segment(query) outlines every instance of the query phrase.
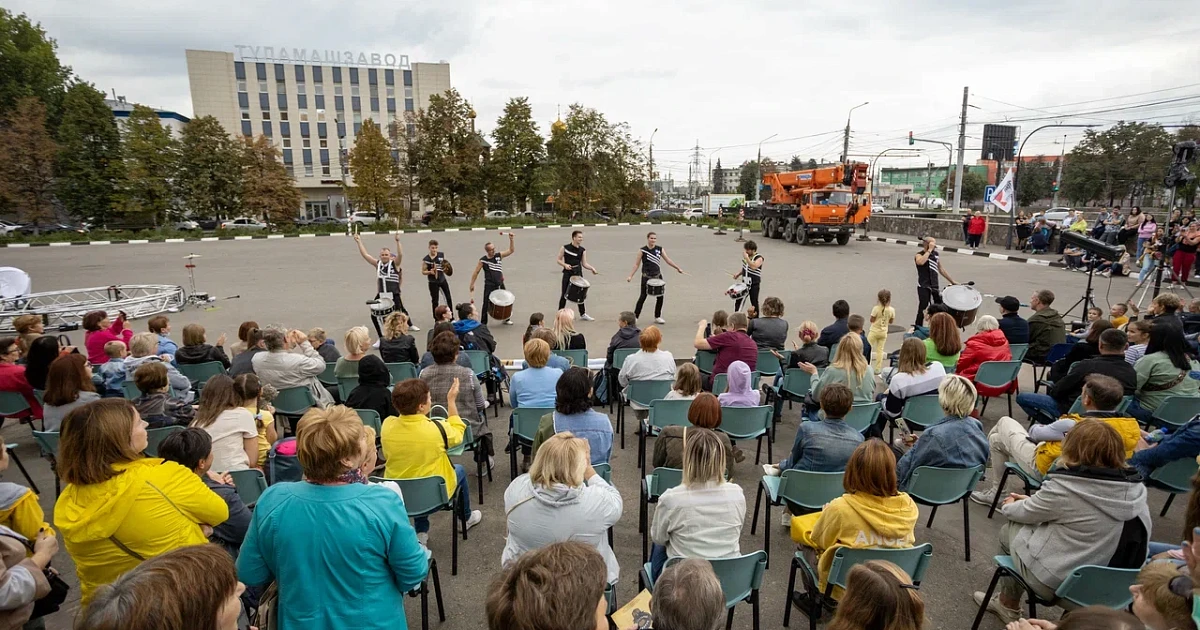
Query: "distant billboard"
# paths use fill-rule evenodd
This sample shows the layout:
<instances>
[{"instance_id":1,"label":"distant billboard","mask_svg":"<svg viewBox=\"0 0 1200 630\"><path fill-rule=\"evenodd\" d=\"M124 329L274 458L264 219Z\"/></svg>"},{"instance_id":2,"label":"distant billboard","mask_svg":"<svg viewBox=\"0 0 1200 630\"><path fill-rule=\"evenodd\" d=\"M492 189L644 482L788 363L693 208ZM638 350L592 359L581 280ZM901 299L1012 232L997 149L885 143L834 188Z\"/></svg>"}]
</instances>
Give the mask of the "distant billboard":
<instances>
[{"instance_id":1,"label":"distant billboard","mask_svg":"<svg viewBox=\"0 0 1200 630\"><path fill-rule=\"evenodd\" d=\"M990 160L1013 161L1016 151L1016 139L1017 127L1008 125L985 124L984 127L980 160Z\"/></svg>"}]
</instances>

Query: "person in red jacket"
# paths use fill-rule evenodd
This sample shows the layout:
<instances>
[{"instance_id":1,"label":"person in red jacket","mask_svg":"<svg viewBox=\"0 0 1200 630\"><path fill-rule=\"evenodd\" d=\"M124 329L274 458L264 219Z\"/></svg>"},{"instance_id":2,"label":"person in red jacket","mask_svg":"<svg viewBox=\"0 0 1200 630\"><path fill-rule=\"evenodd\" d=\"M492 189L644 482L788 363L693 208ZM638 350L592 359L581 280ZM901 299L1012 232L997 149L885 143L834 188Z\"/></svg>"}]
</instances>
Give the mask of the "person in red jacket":
<instances>
[{"instance_id":1,"label":"person in red jacket","mask_svg":"<svg viewBox=\"0 0 1200 630\"><path fill-rule=\"evenodd\" d=\"M956 366L955 373L971 381L975 384L981 395L995 396L995 388L989 388L973 382L981 364L988 361L1008 361L1012 359L1011 349L1005 336L999 328L998 320L990 315L983 315L976 320L976 334L967 339ZM1001 391L1008 391L1005 386Z\"/></svg>"},{"instance_id":2,"label":"person in red jacket","mask_svg":"<svg viewBox=\"0 0 1200 630\"><path fill-rule=\"evenodd\" d=\"M24 366L15 364L20 356L17 338L11 337L0 338L0 392L13 392L21 394L24 398L30 409L34 418L42 418L42 408L26 378Z\"/></svg>"},{"instance_id":3,"label":"person in red jacket","mask_svg":"<svg viewBox=\"0 0 1200 630\"><path fill-rule=\"evenodd\" d=\"M127 347L134 332L126 326L126 316L124 312L120 312L117 318L110 323L107 313L103 311L94 311L86 313L81 324L85 330L85 344L89 364L95 366L108 362L108 357L104 349L105 344L111 341L122 341Z\"/></svg>"},{"instance_id":4,"label":"person in red jacket","mask_svg":"<svg viewBox=\"0 0 1200 630\"><path fill-rule=\"evenodd\" d=\"M976 211L969 221L968 228L968 247L974 249L980 246L982 237L986 230L987 220L980 211Z\"/></svg>"}]
</instances>

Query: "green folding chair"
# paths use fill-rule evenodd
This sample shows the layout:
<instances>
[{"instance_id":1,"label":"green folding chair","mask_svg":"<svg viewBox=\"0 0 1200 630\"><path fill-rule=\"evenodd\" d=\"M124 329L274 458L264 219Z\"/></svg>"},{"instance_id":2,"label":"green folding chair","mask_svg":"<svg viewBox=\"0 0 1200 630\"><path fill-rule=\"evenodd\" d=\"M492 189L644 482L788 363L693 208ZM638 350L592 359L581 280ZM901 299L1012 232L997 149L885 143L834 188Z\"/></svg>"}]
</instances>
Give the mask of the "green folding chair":
<instances>
[{"instance_id":1,"label":"green folding chair","mask_svg":"<svg viewBox=\"0 0 1200 630\"><path fill-rule=\"evenodd\" d=\"M355 409L355 411L364 425L371 427L376 431L377 440L381 436L382 426L382 420L377 411L365 409Z\"/></svg>"},{"instance_id":2,"label":"green folding chair","mask_svg":"<svg viewBox=\"0 0 1200 630\"><path fill-rule=\"evenodd\" d=\"M335 375L336 362L326 362L325 370L318 376L318 380L324 385L329 386L337 386L337 378Z\"/></svg>"},{"instance_id":3,"label":"green folding chair","mask_svg":"<svg viewBox=\"0 0 1200 630\"><path fill-rule=\"evenodd\" d=\"M1073 570L1056 590L1054 599L1048 600L1041 598L1029 587L1015 567L1011 556L1002 555L993 557L997 566L970 630L978 630L990 600L1001 577L1009 577L1018 581L1026 591L1030 619L1037 618L1036 605L1055 606L1065 601L1079 607L1096 605L1116 609L1124 609L1131 603L1132 597L1129 588L1136 580L1140 568L1113 568L1094 565L1084 565Z\"/></svg>"},{"instance_id":4,"label":"green folding chair","mask_svg":"<svg viewBox=\"0 0 1200 630\"><path fill-rule=\"evenodd\" d=\"M619 348L614 350L613 362L608 374L609 406L610 404L609 413L615 413L617 395L620 391L618 380L618 376L626 359L641 350L638 348Z\"/></svg>"},{"instance_id":5,"label":"green folding chair","mask_svg":"<svg viewBox=\"0 0 1200 630\"><path fill-rule=\"evenodd\" d=\"M213 361L197 364L181 364L176 367L180 373L187 377L192 384L192 388L199 393L211 377L218 375L226 374L226 370L220 362Z\"/></svg>"},{"instance_id":6,"label":"green folding chair","mask_svg":"<svg viewBox=\"0 0 1200 630\"><path fill-rule=\"evenodd\" d=\"M60 437L58 432L48 432L32 431L33 438L41 450L42 454L48 461L55 476L55 497L57 497L61 490L60 481L57 471L57 462L59 442Z\"/></svg>"},{"instance_id":7,"label":"green folding chair","mask_svg":"<svg viewBox=\"0 0 1200 630\"><path fill-rule=\"evenodd\" d=\"M1174 395L1166 398L1155 410L1152 415L1154 423L1164 427L1175 429L1185 424L1198 414L1200 414L1200 396L1182 396Z\"/></svg>"},{"instance_id":8,"label":"green folding chair","mask_svg":"<svg viewBox=\"0 0 1200 630\"><path fill-rule=\"evenodd\" d=\"M790 469L782 472L781 476L764 475L758 487L750 535L754 535L758 521L760 507L765 492L768 499L766 506L764 525L764 547L769 567L771 528L771 506L786 505L793 516L821 510L823 506L844 493L843 479L845 472L818 472Z\"/></svg>"},{"instance_id":9,"label":"green folding chair","mask_svg":"<svg viewBox=\"0 0 1200 630\"><path fill-rule=\"evenodd\" d=\"M642 423L639 439L639 456L640 472L644 477L647 465L646 444L648 437L659 435L662 429L671 426L692 426L687 415L693 400L683 399L657 399L651 401L648 418Z\"/></svg>"},{"instance_id":10,"label":"green folding chair","mask_svg":"<svg viewBox=\"0 0 1200 630\"><path fill-rule=\"evenodd\" d=\"M122 389L125 399L132 401L142 396L133 379L127 379L122 384Z\"/></svg>"},{"instance_id":11,"label":"green folding chair","mask_svg":"<svg viewBox=\"0 0 1200 630\"><path fill-rule=\"evenodd\" d=\"M626 403L636 403L648 409L653 401L663 399L672 390L673 380L632 380L621 395L622 400L617 409L617 430L620 434L621 448L625 448L625 409ZM644 440L644 436L640 436L640 442Z\"/></svg>"},{"instance_id":12,"label":"green folding chair","mask_svg":"<svg viewBox=\"0 0 1200 630\"><path fill-rule=\"evenodd\" d=\"M663 492L682 483L682 469L659 467L642 478L639 517L639 531L642 535L642 562L648 561L649 518L649 504L656 503Z\"/></svg>"},{"instance_id":13,"label":"green folding chair","mask_svg":"<svg viewBox=\"0 0 1200 630\"><path fill-rule=\"evenodd\" d=\"M0 417L11 417L30 410L30 406L22 394L15 392L5 391L0 393Z\"/></svg>"},{"instance_id":14,"label":"green folding chair","mask_svg":"<svg viewBox=\"0 0 1200 630\"><path fill-rule=\"evenodd\" d=\"M592 469L607 483L612 484L611 477L611 465L605 461L604 463L594 464ZM607 531L608 543L610 547L613 547L614 539L613 529L611 526Z\"/></svg>"},{"instance_id":15,"label":"green folding chair","mask_svg":"<svg viewBox=\"0 0 1200 630\"><path fill-rule=\"evenodd\" d=\"M229 471L234 483L238 496L247 507L253 507L267 487L265 475L261 470L253 469Z\"/></svg>"},{"instance_id":16,"label":"green folding chair","mask_svg":"<svg viewBox=\"0 0 1200 630\"><path fill-rule=\"evenodd\" d=\"M1032 495L1036 490L1040 489L1041 483L1041 479L1030 472L1023 469L1014 462L1005 462L1005 470L1002 475L993 500L988 513L988 519L992 518L1002 496L1004 496L1003 490L1010 475L1015 473L1023 482L1026 496Z\"/></svg>"},{"instance_id":17,"label":"green folding chair","mask_svg":"<svg viewBox=\"0 0 1200 630\"><path fill-rule=\"evenodd\" d=\"M1185 457L1170 462L1152 471L1150 477L1151 484L1167 491L1168 497L1159 515L1165 516L1171 505L1174 498L1177 494L1187 494L1191 489L1190 479L1196 474L1199 467L1195 457Z\"/></svg>"},{"instance_id":18,"label":"green folding chair","mask_svg":"<svg viewBox=\"0 0 1200 630\"><path fill-rule=\"evenodd\" d=\"M528 407L521 407L513 410L512 425L512 431L510 455L510 482L518 476L517 453L524 447L532 447L533 442L541 419L545 415L554 413L554 408Z\"/></svg>"},{"instance_id":19,"label":"green folding chair","mask_svg":"<svg viewBox=\"0 0 1200 630\"><path fill-rule=\"evenodd\" d=\"M391 376L391 386L404 380L413 379L418 378L418 373L417 366L410 362L402 362L400 363L389 363L385 364L387 367Z\"/></svg>"},{"instance_id":20,"label":"green folding chair","mask_svg":"<svg viewBox=\"0 0 1200 630\"><path fill-rule=\"evenodd\" d=\"M1015 361L988 361L981 364L976 374L975 381L976 385L983 385L995 388L999 388L1009 386L1017 380L1022 363ZM1013 397L1011 388L1007 391L1008 415L1012 416L1013 412L1012 405ZM983 400L983 406L980 411L980 417L986 410L987 402L991 397L986 396L980 395Z\"/></svg>"},{"instance_id":21,"label":"green folding chair","mask_svg":"<svg viewBox=\"0 0 1200 630\"><path fill-rule=\"evenodd\" d=\"M343 402L346 401L353 390L358 387L359 379L356 375L355 377L337 377L337 384L339 397Z\"/></svg>"},{"instance_id":22,"label":"green folding chair","mask_svg":"<svg viewBox=\"0 0 1200 630\"><path fill-rule=\"evenodd\" d=\"M774 356L770 349L759 349L756 364L755 371L764 377L774 378L780 371L782 367L780 359ZM785 360L783 364L786 364L786 358L787 354L785 354Z\"/></svg>"},{"instance_id":23,"label":"green folding chair","mask_svg":"<svg viewBox=\"0 0 1200 630\"><path fill-rule=\"evenodd\" d=\"M573 350L553 350L553 354L567 358L573 367L579 367L588 368L588 351L585 349L575 349Z\"/></svg>"},{"instance_id":24,"label":"green folding chair","mask_svg":"<svg viewBox=\"0 0 1200 630\"><path fill-rule=\"evenodd\" d=\"M898 566L911 576L913 585L919 588L933 553L932 544L926 543L918 546L907 548L857 548L841 547L837 548L827 578L827 585L824 593L826 602L832 601L832 595L835 587L845 588L850 569L854 566L873 560L881 560L890 562ZM808 564L801 553L797 552L792 560L788 587L785 599L784 627L789 627L791 610L794 604L791 596L795 591L797 571L802 570L809 575L811 583L818 584L818 575L816 570ZM817 630L817 619L810 617L810 630Z\"/></svg>"},{"instance_id":25,"label":"green folding chair","mask_svg":"<svg viewBox=\"0 0 1200 630\"><path fill-rule=\"evenodd\" d=\"M148 443L144 452L149 457L158 457L158 447L165 438L174 433L184 430L185 427L179 426L168 426L163 427L147 429L147 437Z\"/></svg>"},{"instance_id":26,"label":"green folding chair","mask_svg":"<svg viewBox=\"0 0 1200 630\"><path fill-rule=\"evenodd\" d=\"M790 403L794 401L803 401L810 391L814 377L800 368L792 368L785 371L783 379L778 388L771 387L775 393L774 402L774 413L776 423L781 419L783 401Z\"/></svg>"},{"instance_id":27,"label":"green folding chair","mask_svg":"<svg viewBox=\"0 0 1200 630\"><path fill-rule=\"evenodd\" d=\"M472 370L475 374L477 378L486 375L491 365L490 356L486 351L478 350L464 350L470 360Z\"/></svg>"},{"instance_id":28,"label":"green folding chair","mask_svg":"<svg viewBox=\"0 0 1200 630\"><path fill-rule=\"evenodd\" d=\"M408 479L397 479L372 476L369 480L376 483L390 481L397 483L401 489L408 518L427 517L442 510L451 512L452 544L452 575L457 575L458 541L460 533L464 541L468 540L467 527L467 519L461 517L459 503L464 484L457 486L453 496L448 493L445 479L437 475Z\"/></svg>"},{"instance_id":29,"label":"green folding chair","mask_svg":"<svg viewBox=\"0 0 1200 630\"><path fill-rule=\"evenodd\" d=\"M772 444L769 433L772 426L772 408L768 406L758 406L754 407L723 407L721 424L717 430L726 434L730 437L731 441L756 439L757 443L755 465L759 464L761 454L763 439L767 438L767 449L768 461L774 461L773 456Z\"/></svg>"},{"instance_id":30,"label":"green folding chair","mask_svg":"<svg viewBox=\"0 0 1200 630\"><path fill-rule=\"evenodd\" d=\"M971 468L949 468L922 466L913 471L907 485L907 492L917 503L933 507L925 527L930 528L939 506L961 502L963 511L965 557L966 561L970 562L970 552L969 497L985 470L985 466L981 464Z\"/></svg>"},{"instance_id":31,"label":"green folding chair","mask_svg":"<svg viewBox=\"0 0 1200 630\"><path fill-rule=\"evenodd\" d=\"M901 416L911 430L918 430L922 431L944 419L946 415L940 404L938 395L936 393L911 397L905 400ZM894 440L894 422L890 428L889 443Z\"/></svg>"},{"instance_id":32,"label":"green folding chair","mask_svg":"<svg viewBox=\"0 0 1200 630\"><path fill-rule=\"evenodd\" d=\"M717 395L727 392L728 386L728 374L725 373L714 375L713 379L712 394ZM758 382L760 375L758 371L751 371L750 382L752 386Z\"/></svg>"},{"instance_id":33,"label":"green folding chair","mask_svg":"<svg viewBox=\"0 0 1200 630\"><path fill-rule=\"evenodd\" d=\"M1016 361L1023 361L1025 356L1028 352L1029 344L1009 344L1011 355L1011 360Z\"/></svg>"},{"instance_id":34,"label":"green folding chair","mask_svg":"<svg viewBox=\"0 0 1200 630\"><path fill-rule=\"evenodd\" d=\"M845 416L844 421L847 425L857 430L861 433L864 433L875 424L882 410L883 402L873 402L871 403L861 403L852 405L851 411Z\"/></svg>"},{"instance_id":35,"label":"green folding chair","mask_svg":"<svg viewBox=\"0 0 1200 630\"><path fill-rule=\"evenodd\" d=\"M289 419L290 426L294 427L296 423L307 411L317 404L308 386L281 389L272 403L275 409L275 416L277 420L285 417Z\"/></svg>"},{"instance_id":36,"label":"green folding chair","mask_svg":"<svg viewBox=\"0 0 1200 630\"><path fill-rule=\"evenodd\" d=\"M695 355L693 361L702 374L711 374L714 367L717 354L715 351L707 350L697 350Z\"/></svg>"},{"instance_id":37,"label":"green folding chair","mask_svg":"<svg viewBox=\"0 0 1200 630\"><path fill-rule=\"evenodd\" d=\"M736 605L742 602L749 602L752 607L752 630L759 630L760 624L759 592L766 567L766 554L762 550L736 557L712 559L707 559L721 584L727 610L726 628L732 627ZM654 583L649 574L649 563L645 563L639 574L639 582L643 588L653 589ZM664 570L679 561L684 558L670 558L664 566Z\"/></svg>"}]
</instances>

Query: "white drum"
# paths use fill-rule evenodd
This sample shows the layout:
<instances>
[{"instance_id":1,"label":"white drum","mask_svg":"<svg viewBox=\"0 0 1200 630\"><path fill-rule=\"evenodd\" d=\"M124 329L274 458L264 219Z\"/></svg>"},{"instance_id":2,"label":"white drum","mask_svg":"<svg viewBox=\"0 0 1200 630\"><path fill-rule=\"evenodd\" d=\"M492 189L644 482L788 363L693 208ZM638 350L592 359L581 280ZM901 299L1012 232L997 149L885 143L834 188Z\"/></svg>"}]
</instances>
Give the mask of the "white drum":
<instances>
[{"instance_id":1,"label":"white drum","mask_svg":"<svg viewBox=\"0 0 1200 630\"><path fill-rule=\"evenodd\" d=\"M942 290L941 295L943 303L952 310L951 314L960 328L964 328L974 322L977 312L983 301L982 295L972 286L965 284L961 285L951 285Z\"/></svg>"},{"instance_id":2,"label":"white drum","mask_svg":"<svg viewBox=\"0 0 1200 630\"><path fill-rule=\"evenodd\" d=\"M737 282L729 287L726 292L727 296L735 300L743 298L747 296L749 292L749 285L743 282Z\"/></svg>"}]
</instances>

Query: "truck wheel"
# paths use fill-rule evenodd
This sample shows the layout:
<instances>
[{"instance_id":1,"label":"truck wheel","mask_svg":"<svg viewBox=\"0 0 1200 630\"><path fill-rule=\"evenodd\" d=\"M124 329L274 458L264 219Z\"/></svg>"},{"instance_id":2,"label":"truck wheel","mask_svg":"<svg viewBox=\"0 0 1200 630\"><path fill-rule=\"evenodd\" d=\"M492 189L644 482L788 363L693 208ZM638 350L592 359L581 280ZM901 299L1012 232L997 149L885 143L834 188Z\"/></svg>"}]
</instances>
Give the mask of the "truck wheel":
<instances>
[{"instance_id":1,"label":"truck wheel","mask_svg":"<svg viewBox=\"0 0 1200 630\"><path fill-rule=\"evenodd\" d=\"M788 222L784 224L782 232L782 237L786 242L793 243L796 241L795 222Z\"/></svg>"},{"instance_id":2,"label":"truck wheel","mask_svg":"<svg viewBox=\"0 0 1200 630\"><path fill-rule=\"evenodd\" d=\"M801 245L809 245L811 241L810 235L807 229L802 225L797 225L796 232L797 232L795 241Z\"/></svg>"},{"instance_id":3,"label":"truck wheel","mask_svg":"<svg viewBox=\"0 0 1200 630\"><path fill-rule=\"evenodd\" d=\"M849 242L850 238L850 233L841 233L837 235L837 244L840 246L844 246Z\"/></svg>"},{"instance_id":4,"label":"truck wheel","mask_svg":"<svg viewBox=\"0 0 1200 630\"><path fill-rule=\"evenodd\" d=\"M761 223L761 228L762 236L768 238L773 238L772 229L772 221L768 218L764 218Z\"/></svg>"},{"instance_id":5,"label":"truck wheel","mask_svg":"<svg viewBox=\"0 0 1200 630\"><path fill-rule=\"evenodd\" d=\"M833 241L835 236L831 235L823 235L822 237L825 243L829 243Z\"/></svg>"}]
</instances>

